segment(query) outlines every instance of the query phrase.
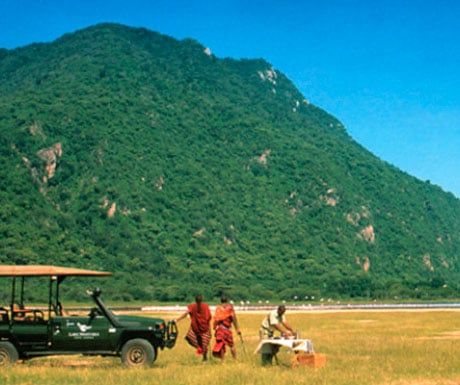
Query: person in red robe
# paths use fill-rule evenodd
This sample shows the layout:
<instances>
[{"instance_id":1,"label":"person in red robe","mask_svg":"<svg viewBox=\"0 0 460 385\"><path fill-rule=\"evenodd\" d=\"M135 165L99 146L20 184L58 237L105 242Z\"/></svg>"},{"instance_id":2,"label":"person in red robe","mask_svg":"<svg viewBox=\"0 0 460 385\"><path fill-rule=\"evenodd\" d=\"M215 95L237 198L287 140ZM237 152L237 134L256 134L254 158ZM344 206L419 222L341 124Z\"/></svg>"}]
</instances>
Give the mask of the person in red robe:
<instances>
[{"instance_id":1,"label":"person in red robe","mask_svg":"<svg viewBox=\"0 0 460 385\"><path fill-rule=\"evenodd\" d=\"M210 324L212 316L209 306L203 302L202 294L198 294L195 298L195 303L188 305L186 313L185 312L175 320L176 323L188 316L190 316L191 323L185 338L188 343L195 348L198 355L202 355L203 361L207 361L207 357L208 347L211 339Z\"/></svg>"},{"instance_id":2,"label":"person in red robe","mask_svg":"<svg viewBox=\"0 0 460 385\"><path fill-rule=\"evenodd\" d=\"M213 356L223 360L226 352L226 345L230 348L233 358L236 359L236 350L231 329L232 325L234 326L238 335L242 335L239 328L237 318L232 304L227 303L227 298L223 295L221 298L221 304L216 307L213 326L215 331L215 343L212 352Z\"/></svg>"}]
</instances>

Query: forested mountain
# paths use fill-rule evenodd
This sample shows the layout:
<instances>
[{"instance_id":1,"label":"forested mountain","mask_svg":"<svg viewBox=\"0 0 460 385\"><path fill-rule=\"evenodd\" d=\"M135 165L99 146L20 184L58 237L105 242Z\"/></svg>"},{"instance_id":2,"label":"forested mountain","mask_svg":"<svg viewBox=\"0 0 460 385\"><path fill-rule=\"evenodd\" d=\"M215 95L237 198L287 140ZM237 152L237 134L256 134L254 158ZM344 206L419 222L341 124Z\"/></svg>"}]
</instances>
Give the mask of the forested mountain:
<instances>
[{"instance_id":1,"label":"forested mountain","mask_svg":"<svg viewBox=\"0 0 460 385\"><path fill-rule=\"evenodd\" d=\"M445 298L458 296L460 272L460 200L425 181L420 181L379 159L353 140L338 119L308 102L284 74L263 60L220 59L193 39L178 40L149 30L113 24L102 24L62 36L54 42L0 51L0 198L0 264L52 264L113 271L115 276L102 284L112 298L124 300L189 301L198 290L209 300L224 292L235 300L329 298Z\"/></svg>"}]
</instances>

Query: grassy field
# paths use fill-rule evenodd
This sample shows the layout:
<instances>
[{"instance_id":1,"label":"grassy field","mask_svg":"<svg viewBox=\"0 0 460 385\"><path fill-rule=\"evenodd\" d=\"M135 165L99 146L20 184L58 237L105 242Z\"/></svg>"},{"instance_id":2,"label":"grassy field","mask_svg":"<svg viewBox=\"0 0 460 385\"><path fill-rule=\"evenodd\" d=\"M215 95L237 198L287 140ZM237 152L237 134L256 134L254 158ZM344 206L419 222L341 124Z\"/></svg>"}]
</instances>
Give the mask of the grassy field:
<instances>
[{"instance_id":1,"label":"grassy field","mask_svg":"<svg viewBox=\"0 0 460 385\"><path fill-rule=\"evenodd\" d=\"M262 367L260 355L254 353L258 340L258 328L264 314L244 313L238 314L244 340L244 351L240 340L236 339L239 357L234 362L229 353L224 362L212 359L205 365L183 339L189 322L184 319L179 325L180 337L175 348L159 352L158 358L153 367L140 370L129 369L122 366L119 358L109 358L73 356L34 359L2 370L0 374L0 384L11 385L34 385L63 384L94 385L131 384L200 385L204 384L223 385L313 384L346 385L386 384L397 385L460 385L460 312L453 310L435 310L431 311L360 311L287 313L288 322L301 332L301 337L311 339L317 353L327 354L327 364L325 368L315 369L305 367L289 368L293 356L284 350L278 354L279 364L271 367ZM162 318L173 319L177 314L159 314Z\"/></svg>"}]
</instances>

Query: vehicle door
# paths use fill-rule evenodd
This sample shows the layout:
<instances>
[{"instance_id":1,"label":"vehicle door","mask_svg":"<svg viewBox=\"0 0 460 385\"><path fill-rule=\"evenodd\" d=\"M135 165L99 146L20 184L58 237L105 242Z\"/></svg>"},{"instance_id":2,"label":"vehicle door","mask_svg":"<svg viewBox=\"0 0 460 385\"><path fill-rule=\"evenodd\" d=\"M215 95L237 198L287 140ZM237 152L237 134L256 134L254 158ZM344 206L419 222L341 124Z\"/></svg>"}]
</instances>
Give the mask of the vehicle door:
<instances>
[{"instance_id":1,"label":"vehicle door","mask_svg":"<svg viewBox=\"0 0 460 385\"><path fill-rule=\"evenodd\" d=\"M19 315L13 314L10 326L12 334L21 347L21 351L29 351L31 352L45 350L48 344L48 323L44 318L43 313L39 311L25 311Z\"/></svg>"},{"instance_id":2,"label":"vehicle door","mask_svg":"<svg viewBox=\"0 0 460 385\"><path fill-rule=\"evenodd\" d=\"M111 351L114 349L113 336L116 332L116 330L105 316L98 315L96 316L83 316L61 317L53 317L51 325L51 338L52 350L63 351L75 351L79 352L90 351Z\"/></svg>"}]
</instances>

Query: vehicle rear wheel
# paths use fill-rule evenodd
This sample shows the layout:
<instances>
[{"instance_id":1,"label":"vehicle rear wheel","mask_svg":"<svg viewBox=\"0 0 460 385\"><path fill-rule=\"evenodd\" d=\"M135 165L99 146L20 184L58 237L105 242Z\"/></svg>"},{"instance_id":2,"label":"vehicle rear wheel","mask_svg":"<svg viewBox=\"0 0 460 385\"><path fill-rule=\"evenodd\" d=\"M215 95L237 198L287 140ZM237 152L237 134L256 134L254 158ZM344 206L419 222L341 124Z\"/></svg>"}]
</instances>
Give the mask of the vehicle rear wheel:
<instances>
[{"instance_id":1,"label":"vehicle rear wheel","mask_svg":"<svg viewBox=\"0 0 460 385\"><path fill-rule=\"evenodd\" d=\"M13 364L18 360L19 356L18 357L18 352L14 345L9 342L0 342L0 366L7 366Z\"/></svg>"},{"instance_id":2,"label":"vehicle rear wheel","mask_svg":"<svg viewBox=\"0 0 460 385\"><path fill-rule=\"evenodd\" d=\"M131 367L151 366L155 358L155 350L151 343L144 339L133 339L126 342L123 347L121 353L121 359L124 364Z\"/></svg>"}]
</instances>

